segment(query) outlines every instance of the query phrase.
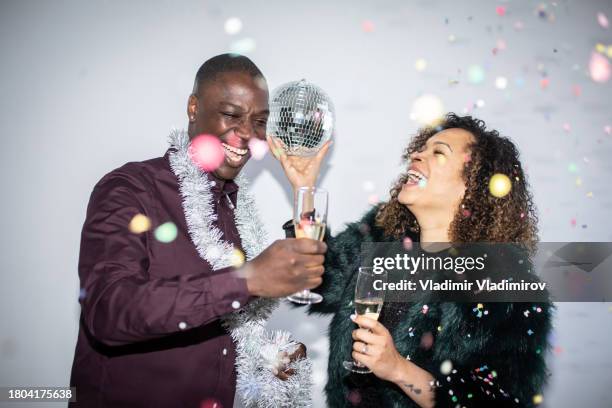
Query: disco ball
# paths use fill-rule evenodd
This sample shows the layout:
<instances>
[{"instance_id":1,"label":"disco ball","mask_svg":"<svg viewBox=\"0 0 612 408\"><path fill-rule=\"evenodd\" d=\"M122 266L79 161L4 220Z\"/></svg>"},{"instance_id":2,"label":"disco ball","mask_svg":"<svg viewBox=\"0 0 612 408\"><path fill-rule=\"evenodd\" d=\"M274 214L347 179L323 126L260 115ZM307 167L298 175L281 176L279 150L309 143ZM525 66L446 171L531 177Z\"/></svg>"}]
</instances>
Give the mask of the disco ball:
<instances>
[{"instance_id":1,"label":"disco ball","mask_svg":"<svg viewBox=\"0 0 612 408\"><path fill-rule=\"evenodd\" d=\"M288 155L309 156L316 154L325 142L331 138L334 126L334 109L333 104L327 94L317 86L303 79L284 84L274 91L271 99L267 133L278 138L283 142L285 151Z\"/></svg>"}]
</instances>

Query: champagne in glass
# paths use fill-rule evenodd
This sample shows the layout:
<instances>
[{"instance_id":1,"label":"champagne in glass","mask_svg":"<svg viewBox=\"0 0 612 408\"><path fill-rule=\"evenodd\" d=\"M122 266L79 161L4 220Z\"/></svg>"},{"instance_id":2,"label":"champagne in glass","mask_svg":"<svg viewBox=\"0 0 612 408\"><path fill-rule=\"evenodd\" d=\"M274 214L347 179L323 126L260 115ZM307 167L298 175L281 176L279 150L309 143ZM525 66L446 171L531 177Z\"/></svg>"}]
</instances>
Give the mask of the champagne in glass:
<instances>
[{"instance_id":1,"label":"champagne in glass","mask_svg":"<svg viewBox=\"0 0 612 408\"><path fill-rule=\"evenodd\" d=\"M384 297L384 290L380 289L375 289L374 285L375 281L379 280L385 284L387 280L387 271L379 274L373 272L373 268L369 267L360 267L358 273L355 291L355 298L354 302L356 314L377 320L383 305ZM363 374L372 373L369 369L358 362L354 361L345 361L343 364L346 369L356 373ZM382 288L383 284L378 284L377 287Z\"/></svg>"},{"instance_id":2,"label":"champagne in glass","mask_svg":"<svg viewBox=\"0 0 612 408\"><path fill-rule=\"evenodd\" d=\"M296 238L308 238L316 240L322 240L325 234L328 203L328 194L326 190L312 187L303 187L298 189L294 204L294 213L293 220ZM319 294L310 292L307 288L288 297L287 299L293 302L301 304L307 304L320 303L324 298Z\"/></svg>"}]
</instances>

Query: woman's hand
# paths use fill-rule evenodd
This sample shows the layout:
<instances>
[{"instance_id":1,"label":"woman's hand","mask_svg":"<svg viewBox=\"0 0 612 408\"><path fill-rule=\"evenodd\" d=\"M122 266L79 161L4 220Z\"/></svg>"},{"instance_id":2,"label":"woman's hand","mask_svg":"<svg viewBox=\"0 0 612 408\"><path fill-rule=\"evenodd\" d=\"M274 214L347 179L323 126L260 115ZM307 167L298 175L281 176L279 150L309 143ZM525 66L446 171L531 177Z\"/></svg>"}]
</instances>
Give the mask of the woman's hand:
<instances>
[{"instance_id":1,"label":"woman's hand","mask_svg":"<svg viewBox=\"0 0 612 408\"><path fill-rule=\"evenodd\" d=\"M357 362L361 363L367 367L378 377L386 381L397 382L398 375L406 360L398 353L391 335L387 329L378 321L362 316L357 316L352 320L361 327L351 333L354 340L352 356Z\"/></svg>"},{"instance_id":2,"label":"woman's hand","mask_svg":"<svg viewBox=\"0 0 612 408\"><path fill-rule=\"evenodd\" d=\"M332 143L332 140L325 142L317 154L309 157L293 156L288 156L283 149L283 144L281 140L275 137L267 135L268 144L272 153L280 162L284 171L294 190L295 191L301 187L312 187L314 186L320 170L321 164Z\"/></svg>"}]
</instances>

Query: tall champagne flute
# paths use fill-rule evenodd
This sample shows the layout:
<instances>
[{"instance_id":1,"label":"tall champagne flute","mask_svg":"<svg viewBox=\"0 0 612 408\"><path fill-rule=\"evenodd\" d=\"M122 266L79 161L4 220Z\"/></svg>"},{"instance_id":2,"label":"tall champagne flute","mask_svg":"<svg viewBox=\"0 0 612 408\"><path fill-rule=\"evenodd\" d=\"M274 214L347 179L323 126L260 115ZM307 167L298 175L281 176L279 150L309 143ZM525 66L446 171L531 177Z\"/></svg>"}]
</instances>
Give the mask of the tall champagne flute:
<instances>
[{"instance_id":1,"label":"tall champagne flute","mask_svg":"<svg viewBox=\"0 0 612 408\"><path fill-rule=\"evenodd\" d=\"M380 312L382 308L384 300L383 284L377 285L380 289L374 289L374 282L380 279L381 283L387 283L387 272L378 273L374 273L373 268L369 267L360 267L358 274L355 291L355 297L354 302L356 314L365 316L374 320L378 320ZM363 374L371 373L372 371L357 361L345 361L343 364L346 369L356 373Z\"/></svg>"},{"instance_id":2,"label":"tall champagne flute","mask_svg":"<svg viewBox=\"0 0 612 408\"><path fill-rule=\"evenodd\" d=\"M297 190L294 205L294 214L293 219L296 238L308 238L316 240L322 240L325 234L328 204L328 191L313 187L302 187ZM301 304L310 304L319 303L324 299L320 294L314 293L307 289L305 289L286 298L293 302Z\"/></svg>"}]
</instances>

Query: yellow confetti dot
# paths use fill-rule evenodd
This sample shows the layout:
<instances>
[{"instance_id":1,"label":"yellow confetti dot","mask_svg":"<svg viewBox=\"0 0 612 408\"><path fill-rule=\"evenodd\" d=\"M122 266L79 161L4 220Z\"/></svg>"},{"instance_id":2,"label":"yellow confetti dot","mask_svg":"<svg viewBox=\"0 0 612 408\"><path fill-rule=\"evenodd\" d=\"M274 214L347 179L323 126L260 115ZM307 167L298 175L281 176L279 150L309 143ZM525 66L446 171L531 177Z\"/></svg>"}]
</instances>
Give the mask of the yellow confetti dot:
<instances>
[{"instance_id":1,"label":"yellow confetti dot","mask_svg":"<svg viewBox=\"0 0 612 408\"><path fill-rule=\"evenodd\" d=\"M543 396L541 394L537 394L533 396L533 403L537 405L541 404L543 401Z\"/></svg>"},{"instance_id":2,"label":"yellow confetti dot","mask_svg":"<svg viewBox=\"0 0 612 408\"><path fill-rule=\"evenodd\" d=\"M606 54L609 57L607 58L612 58L612 46L608 46Z\"/></svg>"},{"instance_id":3,"label":"yellow confetti dot","mask_svg":"<svg viewBox=\"0 0 612 408\"><path fill-rule=\"evenodd\" d=\"M482 303L478 303L477 306L478 309L482 309L484 307Z\"/></svg>"},{"instance_id":4,"label":"yellow confetti dot","mask_svg":"<svg viewBox=\"0 0 612 408\"><path fill-rule=\"evenodd\" d=\"M435 156L439 165L445 165L447 161L447 159L444 155L440 154L439 154Z\"/></svg>"},{"instance_id":5,"label":"yellow confetti dot","mask_svg":"<svg viewBox=\"0 0 612 408\"><path fill-rule=\"evenodd\" d=\"M245 257L243 253L243 252L238 249L234 249L233 253L232 254L232 265L235 267L239 267L243 265L245 261Z\"/></svg>"},{"instance_id":6,"label":"yellow confetti dot","mask_svg":"<svg viewBox=\"0 0 612 408\"><path fill-rule=\"evenodd\" d=\"M129 230L133 233L138 234L148 231L151 227L151 223L150 219L146 216L142 214L138 214L133 217L128 226Z\"/></svg>"},{"instance_id":7,"label":"yellow confetti dot","mask_svg":"<svg viewBox=\"0 0 612 408\"><path fill-rule=\"evenodd\" d=\"M510 191L512 186L509 177L500 173L496 173L491 179L489 183L489 189L491 194L496 197L499 198L506 196Z\"/></svg>"},{"instance_id":8,"label":"yellow confetti dot","mask_svg":"<svg viewBox=\"0 0 612 408\"><path fill-rule=\"evenodd\" d=\"M582 185L582 181L580 177L579 177L577 178L576 179L576 186L580 186Z\"/></svg>"},{"instance_id":9,"label":"yellow confetti dot","mask_svg":"<svg viewBox=\"0 0 612 408\"><path fill-rule=\"evenodd\" d=\"M606 47L605 45L601 43L597 43L595 49L596 47L596 51L600 53L605 53L606 51Z\"/></svg>"},{"instance_id":10,"label":"yellow confetti dot","mask_svg":"<svg viewBox=\"0 0 612 408\"><path fill-rule=\"evenodd\" d=\"M588 192L586 195L587 197L592 198L593 197L593 193L592 192Z\"/></svg>"},{"instance_id":11,"label":"yellow confetti dot","mask_svg":"<svg viewBox=\"0 0 612 408\"><path fill-rule=\"evenodd\" d=\"M421 58L420 58L416 60L415 65L415 69L419 72L420 72L424 71L427 67L427 62L425 59Z\"/></svg>"}]
</instances>

